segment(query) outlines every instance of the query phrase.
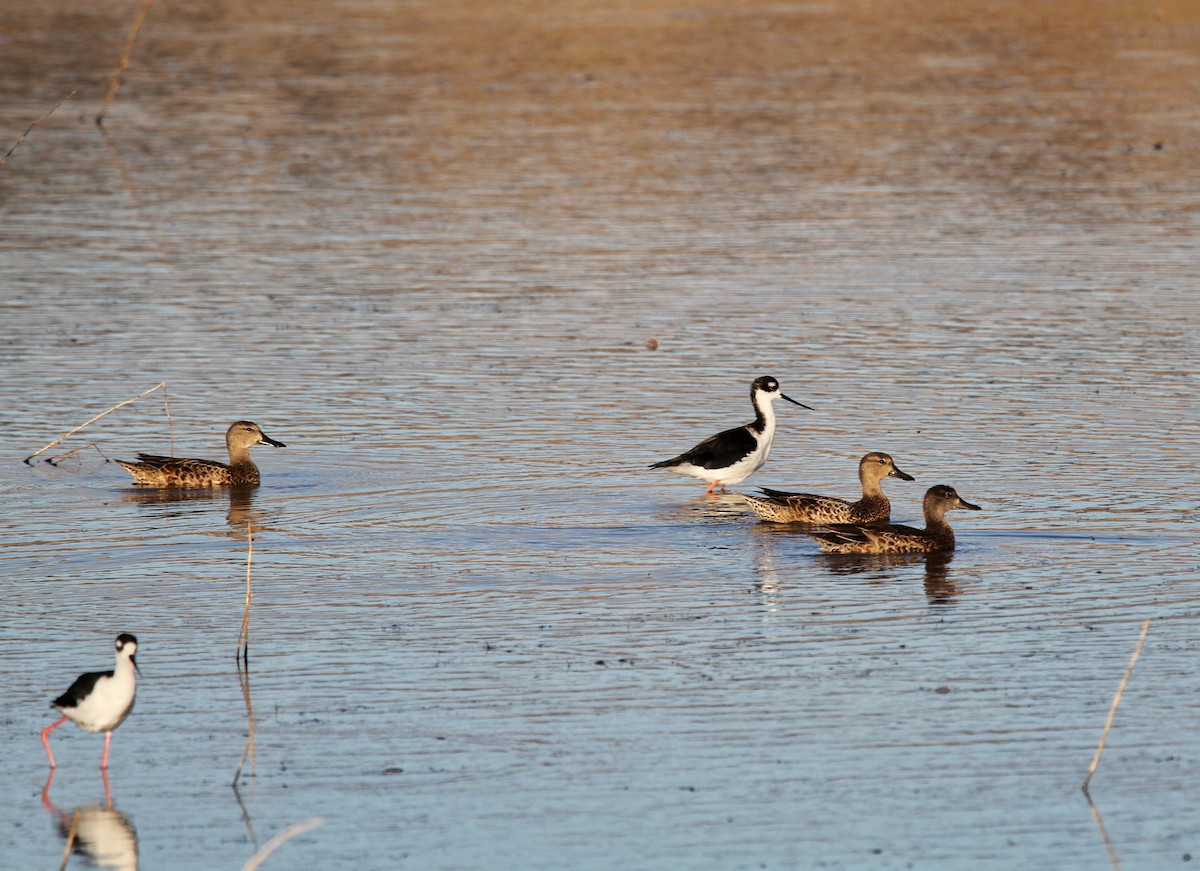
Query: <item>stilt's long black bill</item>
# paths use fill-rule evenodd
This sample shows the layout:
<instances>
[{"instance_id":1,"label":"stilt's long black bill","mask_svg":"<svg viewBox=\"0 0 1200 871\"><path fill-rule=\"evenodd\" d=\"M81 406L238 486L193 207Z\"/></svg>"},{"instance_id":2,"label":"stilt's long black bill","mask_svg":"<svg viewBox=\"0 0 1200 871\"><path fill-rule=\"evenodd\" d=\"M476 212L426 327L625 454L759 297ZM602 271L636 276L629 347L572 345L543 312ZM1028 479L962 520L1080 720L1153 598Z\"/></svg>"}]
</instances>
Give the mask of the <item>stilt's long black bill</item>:
<instances>
[{"instance_id":1,"label":"stilt's long black bill","mask_svg":"<svg viewBox=\"0 0 1200 871\"><path fill-rule=\"evenodd\" d=\"M791 398L785 394L780 393L779 396L787 401L809 410L815 410L808 406Z\"/></svg>"}]
</instances>

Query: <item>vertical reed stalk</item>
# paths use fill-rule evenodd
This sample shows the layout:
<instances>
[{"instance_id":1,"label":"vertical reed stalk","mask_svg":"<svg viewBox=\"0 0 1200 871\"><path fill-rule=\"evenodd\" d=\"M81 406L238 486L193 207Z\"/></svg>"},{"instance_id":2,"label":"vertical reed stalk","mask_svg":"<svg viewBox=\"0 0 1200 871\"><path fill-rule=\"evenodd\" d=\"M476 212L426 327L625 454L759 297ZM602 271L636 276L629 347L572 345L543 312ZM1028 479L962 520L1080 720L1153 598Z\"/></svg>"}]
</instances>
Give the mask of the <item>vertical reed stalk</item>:
<instances>
[{"instance_id":1,"label":"vertical reed stalk","mask_svg":"<svg viewBox=\"0 0 1200 871\"><path fill-rule=\"evenodd\" d=\"M253 543L252 522L247 520L247 542L248 546L246 568L246 585L244 614L240 632L236 657L248 667L248 650L249 622L252 594L251 576L253 552Z\"/></svg>"},{"instance_id":2,"label":"vertical reed stalk","mask_svg":"<svg viewBox=\"0 0 1200 871\"><path fill-rule=\"evenodd\" d=\"M1124 690L1136 662L1143 648L1150 623L1150 618L1143 620L1140 636L1112 701L1099 743L1090 764L1087 776L1082 786L1083 791L1087 794L1090 781L1098 765L1113 721Z\"/></svg>"},{"instance_id":3,"label":"vertical reed stalk","mask_svg":"<svg viewBox=\"0 0 1200 871\"><path fill-rule=\"evenodd\" d=\"M110 81L103 104L95 119L98 126L103 126L103 121L111 102L115 96L120 84L121 78L129 63L137 36L155 0L146 0L145 4L134 21L117 67Z\"/></svg>"},{"instance_id":4,"label":"vertical reed stalk","mask_svg":"<svg viewBox=\"0 0 1200 871\"><path fill-rule=\"evenodd\" d=\"M71 857L71 852L77 835L81 814L81 809L76 808L74 812L72 822L68 833L59 871L65 871Z\"/></svg>"}]
</instances>

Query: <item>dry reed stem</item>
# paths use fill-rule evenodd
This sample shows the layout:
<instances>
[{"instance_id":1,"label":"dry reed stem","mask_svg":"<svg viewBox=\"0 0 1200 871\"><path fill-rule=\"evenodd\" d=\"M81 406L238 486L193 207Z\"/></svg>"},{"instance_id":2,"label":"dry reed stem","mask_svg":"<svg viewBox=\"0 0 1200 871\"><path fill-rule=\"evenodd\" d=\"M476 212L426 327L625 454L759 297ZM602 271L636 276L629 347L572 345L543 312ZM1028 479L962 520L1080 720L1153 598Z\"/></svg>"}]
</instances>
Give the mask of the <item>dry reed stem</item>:
<instances>
[{"instance_id":1,"label":"dry reed stem","mask_svg":"<svg viewBox=\"0 0 1200 871\"><path fill-rule=\"evenodd\" d=\"M1118 706L1124 690L1136 662L1143 648L1150 623L1150 618L1146 618L1143 622L1139 638L1112 701L1102 734L1089 768L1088 773L1082 786L1083 791L1087 794L1090 781L1098 765Z\"/></svg>"},{"instance_id":2,"label":"dry reed stem","mask_svg":"<svg viewBox=\"0 0 1200 871\"><path fill-rule=\"evenodd\" d=\"M247 861L241 871L255 871L271 853L289 839L312 829L319 827L327 821L321 817L315 817L308 820L291 825L275 835Z\"/></svg>"},{"instance_id":3,"label":"dry reed stem","mask_svg":"<svg viewBox=\"0 0 1200 871\"><path fill-rule=\"evenodd\" d=\"M25 458L24 463L29 464L32 459L63 441L97 420L116 410L137 400L160 388L164 390L165 396L166 381L160 383L136 396L120 403L95 416L56 439L34 453ZM170 422L169 408L167 408L168 419ZM172 429L173 433L173 424L171 424Z\"/></svg>"},{"instance_id":4,"label":"dry reed stem","mask_svg":"<svg viewBox=\"0 0 1200 871\"><path fill-rule=\"evenodd\" d=\"M175 456L175 440L174 433L173 418L170 412L168 393L166 383L163 381L163 397L165 413L167 417L169 429L170 445L171 455Z\"/></svg>"},{"instance_id":5,"label":"dry reed stem","mask_svg":"<svg viewBox=\"0 0 1200 871\"><path fill-rule=\"evenodd\" d=\"M95 120L98 126L103 126L103 121L109 106L119 87L121 77L126 69L130 60L135 40L155 0L146 0L145 5L134 20L118 65L110 81L102 107Z\"/></svg>"},{"instance_id":6,"label":"dry reed stem","mask_svg":"<svg viewBox=\"0 0 1200 871\"><path fill-rule=\"evenodd\" d=\"M81 814L81 809L76 808L74 812L71 826L67 836L64 852L59 871L64 871L68 864L71 856L71 852L77 835Z\"/></svg>"},{"instance_id":7,"label":"dry reed stem","mask_svg":"<svg viewBox=\"0 0 1200 871\"><path fill-rule=\"evenodd\" d=\"M249 682L248 659L248 625L252 596L251 574L252 570L253 541L252 522L247 520L247 543L246 586L245 607L240 635L235 659L237 663L239 680L243 693L248 722L248 731L247 740L233 779L233 786L236 791L238 781L248 760L250 761L252 772L256 774L255 739L255 722L253 716Z\"/></svg>"},{"instance_id":8,"label":"dry reed stem","mask_svg":"<svg viewBox=\"0 0 1200 871\"><path fill-rule=\"evenodd\" d=\"M251 577L253 550L252 522L247 520L247 549L245 608L239 637L238 646L235 656L248 666L248 628L252 595Z\"/></svg>"},{"instance_id":9,"label":"dry reed stem","mask_svg":"<svg viewBox=\"0 0 1200 871\"><path fill-rule=\"evenodd\" d=\"M96 443L92 442L45 459L45 462L56 467L66 460L76 458L77 459L80 454L89 449L94 449L107 463L110 459Z\"/></svg>"},{"instance_id":10,"label":"dry reed stem","mask_svg":"<svg viewBox=\"0 0 1200 871\"><path fill-rule=\"evenodd\" d=\"M61 100L52 108L41 116L30 125L3 157L0 157L0 166L4 166L17 147L21 145L31 131L55 111L68 99L72 98L78 91L72 90L68 95Z\"/></svg>"}]
</instances>

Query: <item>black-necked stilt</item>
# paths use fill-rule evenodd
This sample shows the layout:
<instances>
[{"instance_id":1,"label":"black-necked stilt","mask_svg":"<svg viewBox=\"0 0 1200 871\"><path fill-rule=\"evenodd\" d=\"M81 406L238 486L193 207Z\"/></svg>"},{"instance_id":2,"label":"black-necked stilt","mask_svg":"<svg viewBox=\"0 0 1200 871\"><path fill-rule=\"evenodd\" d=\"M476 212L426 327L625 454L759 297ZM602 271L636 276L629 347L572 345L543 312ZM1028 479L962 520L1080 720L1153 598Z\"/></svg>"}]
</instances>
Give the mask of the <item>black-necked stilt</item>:
<instances>
[{"instance_id":1,"label":"black-necked stilt","mask_svg":"<svg viewBox=\"0 0 1200 871\"><path fill-rule=\"evenodd\" d=\"M41 731L41 738L52 769L56 763L49 744L49 733L70 718L87 732L106 732L101 769L106 769L112 731L124 721L132 709L136 693L136 661L137 639L131 634L120 634L116 640L116 663L113 671L84 673L65 692L50 705L63 713L61 718Z\"/></svg>"},{"instance_id":2,"label":"black-necked stilt","mask_svg":"<svg viewBox=\"0 0 1200 871\"><path fill-rule=\"evenodd\" d=\"M706 492L710 495L716 486L740 482L762 466L770 452L776 425L773 402L780 398L807 409L811 408L783 394L776 379L768 375L755 379L751 386L751 397L756 413L756 419L748 424L721 432L703 441L685 453L668 460L652 464L649 468L664 468L710 482Z\"/></svg>"}]
</instances>

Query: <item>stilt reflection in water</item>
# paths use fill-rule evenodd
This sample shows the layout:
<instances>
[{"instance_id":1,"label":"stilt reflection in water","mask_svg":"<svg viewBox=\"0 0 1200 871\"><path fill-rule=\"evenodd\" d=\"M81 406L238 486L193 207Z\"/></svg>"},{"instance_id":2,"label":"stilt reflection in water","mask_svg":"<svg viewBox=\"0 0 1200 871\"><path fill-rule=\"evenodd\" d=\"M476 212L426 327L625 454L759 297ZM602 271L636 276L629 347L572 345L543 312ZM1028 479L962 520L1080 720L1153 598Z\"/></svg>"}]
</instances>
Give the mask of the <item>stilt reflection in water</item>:
<instances>
[{"instance_id":1,"label":"stilt reflection in water","mask_svg":"<svg viewBox=\"0 0 1200 871\"><path fill-rule=\"evenodd\" d=\"M106 770L101 770L105 794L105 802L79 806L67 811L55 806L50 798L50 790L56 771L52 768L42 791L42 805L55 816L58 833L65 841L63 860L61 867L65 868L72 853L82 857L93 867L123 871L135 871L138 867L138 839L135 828L128 816L116 808L113 801Z\"/></svg>"}]
</instances>

